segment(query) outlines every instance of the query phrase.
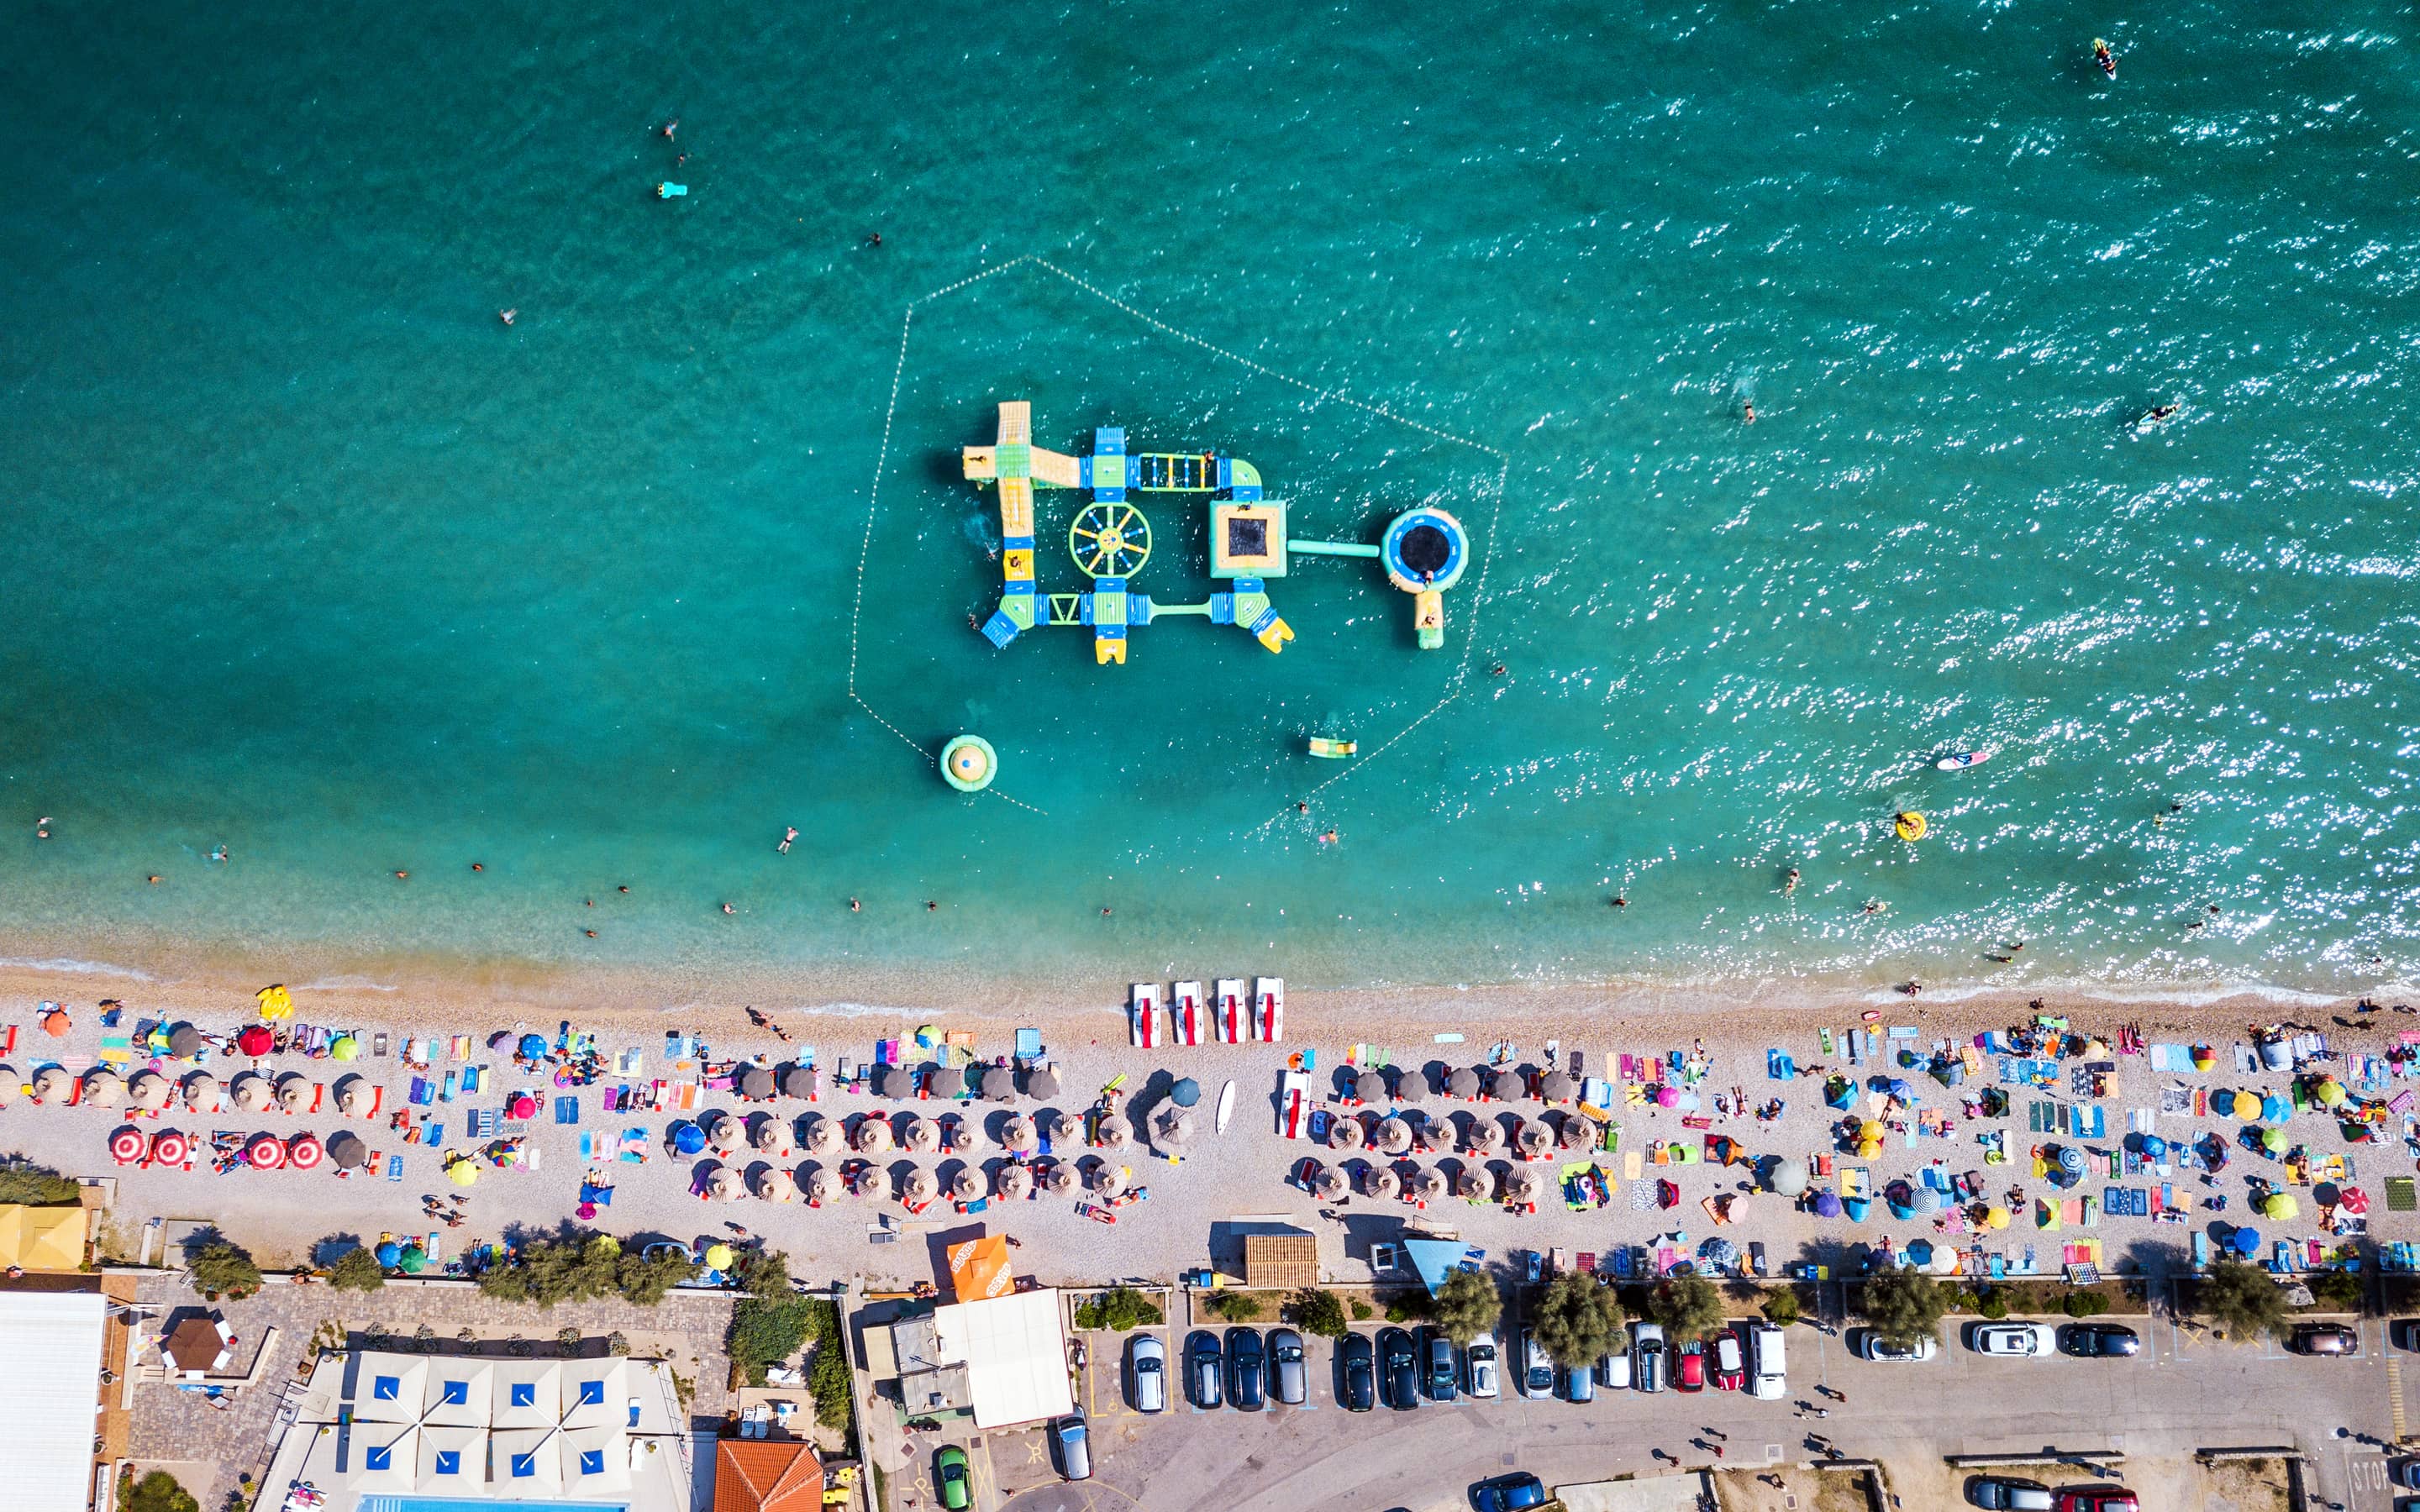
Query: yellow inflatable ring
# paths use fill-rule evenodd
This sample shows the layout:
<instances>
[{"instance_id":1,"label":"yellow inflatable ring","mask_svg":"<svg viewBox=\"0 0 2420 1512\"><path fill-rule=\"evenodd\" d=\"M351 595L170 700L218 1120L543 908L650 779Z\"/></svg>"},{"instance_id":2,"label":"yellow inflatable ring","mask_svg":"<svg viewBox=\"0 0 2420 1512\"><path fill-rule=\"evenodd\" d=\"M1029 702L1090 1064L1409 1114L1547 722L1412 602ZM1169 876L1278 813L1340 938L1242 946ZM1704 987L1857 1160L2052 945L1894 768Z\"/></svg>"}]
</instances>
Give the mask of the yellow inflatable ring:
<instances>
[{"instance_id":1,"label":"yellow inflatable ring","mask_svg":"<svg viewBox=\"0 0 2420 1512\"><path fill-rule=\"evenodd\" d=\"M1916 841L1921 840L1928 831L1928 824L1923 814L1913 811L1902 811L1896 815L1895 829L1898 838L1906 841Z\"/></svg>"}]
</instances>

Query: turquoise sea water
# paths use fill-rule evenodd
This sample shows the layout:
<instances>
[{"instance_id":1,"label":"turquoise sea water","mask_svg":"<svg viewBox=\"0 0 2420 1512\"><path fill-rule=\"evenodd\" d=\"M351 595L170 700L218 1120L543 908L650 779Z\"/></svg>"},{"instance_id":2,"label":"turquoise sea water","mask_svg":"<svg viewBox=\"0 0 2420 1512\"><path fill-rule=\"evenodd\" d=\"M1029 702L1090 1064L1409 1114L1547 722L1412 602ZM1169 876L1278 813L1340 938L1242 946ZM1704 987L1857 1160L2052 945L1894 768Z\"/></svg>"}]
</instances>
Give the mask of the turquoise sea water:
<instances>
[{"instance_id":1,"label":"turquoise sea water","mask_svg":"<svg viewBox=\"0 0 2420 1512\"><path fill-rule=\"evenodd\" d=\"M1715 977L2355 988L2404 977L2415 944L2413 392L2419 67L2404 7L1652 6L905 8L34 6L0 66L0 123L20 151L0 235L8 438L0 454L0 942L14 958L294 960L390 980L407 956L481 965L929 966L1067 977L1278 971L1317 984ZM1308 563L1277 592L1299 640L1280 657L1195 620L1140 628L1123 669L1063 629L995 652L965 626L997 594L992 500L956 476L1002 397L1032 400L1038 444L1082 451L1103 423L1147 445L1249 456L1309 533L1360 537L1423 499L1471 523L1486 570L1449 596L1448 649L1423 656L1366 563ZM974 728L1001 748L1007 802L956 797L874 713L923 746ZM1202 596L1200 507L1161 501L1141 593ZM1034 262L923 304L901 360L909 302L1025 254L1308 389L1171 337ZM1346 773L1299 754L1306 732L1393 745ZM1071 588L1064 497L1045 499L1045 585ZM1926 758L1978 746L1995 759L1951 777ZM1469 448L1320 393L1324 390L1482 444ZM1933 833L1911 849L1887 825L1911 807ZM2122 56L2114 84L2089 65L2096 33ZM2184 408L2149 435L2127 423L2158 401Z\"/></svg>"}]
</instances>

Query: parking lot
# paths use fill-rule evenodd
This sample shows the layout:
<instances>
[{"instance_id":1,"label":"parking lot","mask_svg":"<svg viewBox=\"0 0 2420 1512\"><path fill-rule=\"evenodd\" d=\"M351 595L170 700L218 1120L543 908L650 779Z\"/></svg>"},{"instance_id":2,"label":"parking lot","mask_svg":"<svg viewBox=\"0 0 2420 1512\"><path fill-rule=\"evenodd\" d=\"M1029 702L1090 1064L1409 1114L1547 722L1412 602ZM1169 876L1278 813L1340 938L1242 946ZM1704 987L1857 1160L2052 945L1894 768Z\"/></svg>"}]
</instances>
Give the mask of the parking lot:
<instances>
[{"instance_id":1,"label":"parking lot","mask_svg":"<svg viewBox=\"0 0 2420 1512\"><path fill-rule=\"evenodd\" d=\"M2145 1350L2132 1360L1989 1359L1966 1350L1961 1328L1945 1323L1940 1355L1920 1364L1880 1364L1853 1357L1850 1337L1801 1326L1789 1330L1790 1390L1781 1400L1759 1401L1741 1392L1601 1391L1593 1403L1524 1399L1512 1390L1512 1326L1508 1318L1497 1341L1507 1351L1506 1391L1496 1399L1349 1413L1338 1405L1335 1341L1308 1336L1309 1401L1250 1412L1197 1409L1182 1392L1184 1328L1090 1335L1078 1396L1091 1425L1094 1479L1079 1485L1060 1480L1039 1430L993 1435L974 1451L979 1512L1085 1512L1096 1508L1406 1508L1418 1512L1466 1507L1472 1483L1517 1468L1554 1484L1703 1464L1747 1469L1816 1458L1819 1431L1847 1455L1940 1470L1942 1455L2091 1450L2182 1460L2201 1446L2298 1445L2311 1457L2315 1491L2357 1512L2392 1512L2380 1449L2335 1431L2387 1438L2400 1414L2400 1358L2375 1319L2361 1326L2361 1352L2349 1358L2304 1359L2268 1343L2229 1347L2161 1319L2132 1319ZM1166 1349L1173 1389L1167 1412L1143 1415L1128 1403L1124 1368L1132 1340L1148 1332ZM1828 1417L1800 1416L1800 1403L1821 1407Z\"/></svg>"}]
</instances>

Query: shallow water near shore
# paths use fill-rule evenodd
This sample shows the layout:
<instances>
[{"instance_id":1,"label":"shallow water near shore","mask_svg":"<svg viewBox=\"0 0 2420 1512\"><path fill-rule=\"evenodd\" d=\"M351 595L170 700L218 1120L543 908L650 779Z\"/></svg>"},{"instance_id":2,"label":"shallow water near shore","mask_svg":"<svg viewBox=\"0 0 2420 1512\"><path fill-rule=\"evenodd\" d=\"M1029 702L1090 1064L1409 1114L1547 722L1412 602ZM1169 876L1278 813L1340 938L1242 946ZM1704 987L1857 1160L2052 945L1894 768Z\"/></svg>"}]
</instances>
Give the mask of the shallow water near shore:
<instances>
[{"instance_id":1,"label":"shallow water near shore","mask_svg":"<svg viewBox=\"0 0 2420 1512\"><path fill-rule=\"evenodd\" d=\"M13 436L0 461L0 954L178 974L194 961L299 964L352 986L616 966L706 981L783 972L1072 980L1268 972L1335 987L1611 980L2206 993L2243 982L2333 994L2408 980L2420 923L2410 453L2415 84L2407 12L2357 3L2304 30L2203 5L2130 27L2094 11L1466 8L1280 14L1126 5L1088 20L947 6L785 21L739 9L451 8L408 15L154 5L37 16L1 71L0 119L31 152L0 230ZM1096 668L1078 631L1044 630L997 652L965 627L997 594L993 501L956 475L1005 397L1032 401L1037 443L1075 452L1113 424L1137 446L1249 456L1310 534L1367 541L1396 510L1428 500L1468 522L1486 567L1449 595L1446 649L1414 650L1404 604L1364 562L1300 562L1274 594L1299 639L1281 657L1198 619L1138 628L1125 668ZM1156 498L1146 594L1205 597L1201 506ZM971 728L1001 750L1004 800L954 795L916 750ZM1065 497L1044 498L1042 579L1073 590ZM1306 733L1352 734L1369 756L1342 768L1301 754ZM2097 30L2122 56L2114 85L2088 64ZM1898 810L1928 815L1921 844L1892 838Z\"/></svg>"}]
</instances>

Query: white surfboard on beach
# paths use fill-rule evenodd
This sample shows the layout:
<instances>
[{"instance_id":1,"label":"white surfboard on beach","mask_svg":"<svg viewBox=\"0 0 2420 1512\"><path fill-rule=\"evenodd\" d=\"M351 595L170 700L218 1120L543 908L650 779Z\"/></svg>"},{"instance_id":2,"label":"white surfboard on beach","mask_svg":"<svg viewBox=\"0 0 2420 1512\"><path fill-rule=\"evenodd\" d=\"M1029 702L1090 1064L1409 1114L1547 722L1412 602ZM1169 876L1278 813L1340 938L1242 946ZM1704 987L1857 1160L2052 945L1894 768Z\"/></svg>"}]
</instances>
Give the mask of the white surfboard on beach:
<instances>
[{"instance_id":1,"label":"white surfboard on beach","mask_svg":"<svg viewBox=\"0 0 2420 1512\"><path fill-rule=\"evenodd\" d=\"M1218 1102L1214 1124L1214 1133L1222 1134L1233 1114L1235 1099L1235 1083L1230 1079L1223 1086Z\"/></svg>"}]
</instances>

